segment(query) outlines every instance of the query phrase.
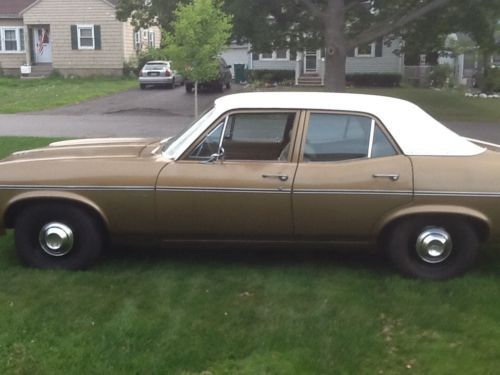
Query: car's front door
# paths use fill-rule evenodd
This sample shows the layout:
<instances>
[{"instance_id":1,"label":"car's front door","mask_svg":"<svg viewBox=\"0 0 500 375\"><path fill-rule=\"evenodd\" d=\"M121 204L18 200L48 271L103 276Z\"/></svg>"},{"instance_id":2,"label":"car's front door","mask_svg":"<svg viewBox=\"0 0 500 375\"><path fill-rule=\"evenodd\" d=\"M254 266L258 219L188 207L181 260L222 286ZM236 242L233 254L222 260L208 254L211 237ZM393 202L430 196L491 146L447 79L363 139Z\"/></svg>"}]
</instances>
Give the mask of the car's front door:
<instances>
[{"instance_id":1,"label":"car's front door","mask_svg":"<svg viewBox=\"0 0 500 375\"><path fill-rule=\"evenodd\" d=\"M293 189L293 205L296 236L302 238L367 241L372 234L379 220L395 208L411 202L413 194L412 169L410 160L399 152L396 146L374 119L366 115L352 114L311 112L306 117L307 124L302 145L302 157L299 163Z\"/></svg>"},{"instance_id":2,"label":"car's front door","mask_svg":"<svg viewBox=\"0 0 500 375\"><path fill-rule=\"evenodd\" d=\"M291 205L291 189L297 164L289 161L289 144L295 135L299 115L299 111L270 111L250 112L246 111L228 114L214 123L203 136L190 147L180 159L167 165L160 175L157 184L157 214L161 235L166 239L198 238L207 239L275 239L292 237L293 225Z\"/></svg>"}]
</instances>

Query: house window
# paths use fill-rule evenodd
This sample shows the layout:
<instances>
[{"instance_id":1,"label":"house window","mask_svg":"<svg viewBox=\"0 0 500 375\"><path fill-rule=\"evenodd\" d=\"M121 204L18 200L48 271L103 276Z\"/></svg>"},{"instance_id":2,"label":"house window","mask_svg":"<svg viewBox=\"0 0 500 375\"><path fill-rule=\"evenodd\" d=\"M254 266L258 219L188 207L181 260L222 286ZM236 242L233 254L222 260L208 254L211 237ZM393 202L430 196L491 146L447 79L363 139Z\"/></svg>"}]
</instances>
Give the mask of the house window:
<instances>
[{"instance_id":1,"label":"house window","mask_svg":"<svg viewBox=\"0 0 500 375\"><path fill-rule=\"evenodd\" d=\"M78 48L81 49L95 49L94 25L79 25L77 26L78 34Z\"/></svg>"},{"instance_id":2,"label":"house window","mask_svg":"<svg viewBox=\"0 0 500 375\"><path fill-rule=\"evenodd\" d=\"M269 53L262 53L260 56L260 60L289 60L290 58L290 54L288 50L279 50Z\"/></svg>"},{"instance_id":3,"label":"house window","mask_svg":"<svg viewBox=\"0 0 500 375\"><path fill-rule=\"evenodd\" d=\"M24 38L24 29L16 27L16 28L9 27L0 28L0 51L8 53L16 53L25 51Z\"/></svg>"},{"instance_id":4,"label":"house window","mask_svg":"<svg viewBox=\"0 0 500 375\"><path fill-rule=\"evenodd\" d=\"M155 48L155 32L153 31L149 31L148 36L148 47L151 48Z\"/></svg>"},{"instance_id":5,"label":"house window","mask_svg":"<svg viewBox=\"0 0 500 375\"><path fill-rule=\"evenodd\" d=\"M141 32L139 31L134 33L134 41L135 49L136 51L140 51L142 49L141 36Z\"/></svg>"},{"instance_id":6,"label":"house window","mask_svg":"<svg viewBox=\"0 0 500 375\"><path fill-rule=\"evenodd\" d=\"M367 44L355 48L355 56L358 57L375 57L375 42Z\"/></svg>"}]
</instances>

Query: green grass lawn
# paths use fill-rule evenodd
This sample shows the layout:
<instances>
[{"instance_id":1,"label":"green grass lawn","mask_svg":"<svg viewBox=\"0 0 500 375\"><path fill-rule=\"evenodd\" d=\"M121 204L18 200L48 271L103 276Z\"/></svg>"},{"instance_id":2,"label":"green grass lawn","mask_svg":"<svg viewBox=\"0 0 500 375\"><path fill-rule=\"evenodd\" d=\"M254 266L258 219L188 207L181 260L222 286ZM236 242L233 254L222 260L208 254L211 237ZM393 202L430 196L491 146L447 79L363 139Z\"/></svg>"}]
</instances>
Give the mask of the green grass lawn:
<instances>
[{"instance_id":1,"label":"green grass lawn","mask_svg":"<svg viewBox=\"0 0 500 375\"><path fill-rule=\"evenodd\" d=\"M500 324L500 256L498 245L484 248L478 265L465 277L445 282L428 282L405 279L399 276L380 258L368 255L352 255L306 249L293 251L245 248L207 249L173 248L168 251L109 249L97 267L85 272L42 271L21 267L15 256L12 232L0 239L0 374L232 374L469 374L496 374L500 365ZM13 150L48 143L48 139L0 138L0 156Z\"/></svg>"},{"instance_id":2,"label":"green grass lawn","mask_svg":"<svg viewBox=\"0 0 500 375\"><path fill-rule=\"evenodd\" d=\"M96 97L107 95L126 90L137 85L137 80L131 79L106 77L84 78L65 79L61 78L56 78L25 80L11 77L0 77L0 113L12 113L36 111L72 104Z\"/></svg>"},{"instance_id":3,"label":"green grass lawn","mask_svg":"<svg viewBox=\"0 0 500 375\"><path fill-rule=\"evenodd\" d=\"M372 89L354 89L353 92L388 96L395 97L411 101L418 105L435 117L440 120L471 122L493 122L500 123L500 100L492 99L466 98L462 91L450 90L441 90L410 88L390 88L386 89L382 88L376 88Z\"/></svg>"},{"instance_id":4,"label":"green grass lawn","mask_svg":"<svg viewBox=\"0 0 500 375\"><path fill-rule=\"evenodd\" d=\"M400 88L355 88L347 89L347 92L365 94L389 96L411 101L421 107L437 119L441 121L484 122L489 122L500 123L500 100L496 99L490 99L466 98L463 91L459 90L439 90L408 87L402 87ZM257 91L320 91L323 90L319 88L289 87L277 87L275 88L258 88Z\"/></svg>"}]
</instances>

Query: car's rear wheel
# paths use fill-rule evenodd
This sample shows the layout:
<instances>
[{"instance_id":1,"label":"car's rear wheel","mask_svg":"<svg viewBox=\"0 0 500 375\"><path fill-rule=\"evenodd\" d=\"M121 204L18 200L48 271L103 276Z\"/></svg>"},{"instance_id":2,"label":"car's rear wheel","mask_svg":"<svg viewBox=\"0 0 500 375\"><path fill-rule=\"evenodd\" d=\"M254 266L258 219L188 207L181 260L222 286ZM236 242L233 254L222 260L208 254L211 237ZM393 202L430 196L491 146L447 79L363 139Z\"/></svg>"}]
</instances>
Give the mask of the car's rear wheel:
<instances>
[{"instance_id":1,"label":"car's rear wheel","mask_svg":"<svg viewBox=\"0 0 500 375\"><path fill-rule=\"evenodd\" d=\"M185 87L186 92L188 93L192 93L193 89L194 88L192 84L186 84Z\"/></svg>"},{"instance_id":2,"label":"car's rear wheel","mask_svg":"<svg viewBox=\"0 0 500 375\"><path fill-rule=\"evenodd\" d=\"M147 87L146 86L145 84L140 84L140 89L143 90Z\"/></svg>"},{"instance_id":3,"label":"car's rear wheel","mask_svg":"<svg viewBox=\"0 0 500 375\"><path fill-rule=\"evenodd\" d=\"M406 276L426 279L439 280L446 279L461 275L472 266L477 256L479 246L478 235L472 226L467 220L457 217L415 217L402 220L393 227L387 243L388 254L392 262L399 271Z\"/></svg>"},{"instance_id":4,"label":"car's rear wheel","mask_svg":"<svg viewBox=\"0 0 500 375\"><path fill-rule=\"evenodd\" d=\"M231 89L231 82L227 82L226 85L226 89Z\"/></svg>"},{"instance_id":5,"label":"car's rear wheel","mask_svg":"<svg viewBox=\"0 0 500 375\"><path fill-rule=\"evenodd\" d=\"M15 221L15 239L17 255L24 264L32 267L46 269L84 269L94 264L101 252L104 244L104 232L102 226L88 210L81 207L61 202L46 202L32 205L27 207L20 212Z\"/></svg>"}]
</instances>

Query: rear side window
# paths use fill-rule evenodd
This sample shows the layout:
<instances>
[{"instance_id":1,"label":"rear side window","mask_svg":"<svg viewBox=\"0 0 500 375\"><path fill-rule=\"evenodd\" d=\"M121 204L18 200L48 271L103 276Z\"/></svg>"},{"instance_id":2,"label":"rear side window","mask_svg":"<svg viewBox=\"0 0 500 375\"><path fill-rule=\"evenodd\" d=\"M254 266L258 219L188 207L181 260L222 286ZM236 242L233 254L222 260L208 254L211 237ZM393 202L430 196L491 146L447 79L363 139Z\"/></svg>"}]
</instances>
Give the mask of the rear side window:
<instances>
[{"instance_id":1,"label":"rear side window","mask_svg":"<svg viewBox=\"0 0 500 375\"><path fill-rule=\"evenodd\" d=\"M371 157L376 157L387 156L396 154L395 150L384 134L378 127L373 119L367 116L342 114L311 113L304 148L304 153L303 157L304 161L318 162L327 161L337 161Z\"/></svg>"}]
</instances>

